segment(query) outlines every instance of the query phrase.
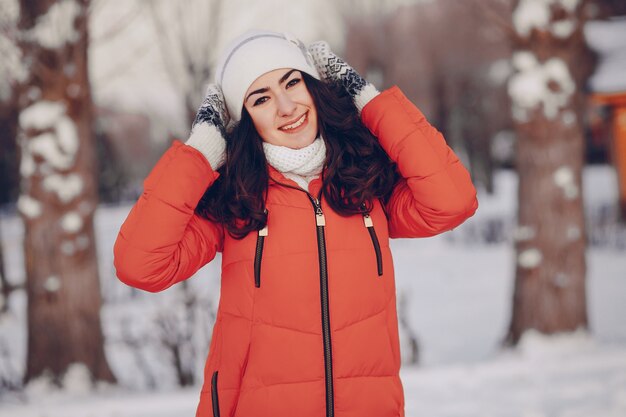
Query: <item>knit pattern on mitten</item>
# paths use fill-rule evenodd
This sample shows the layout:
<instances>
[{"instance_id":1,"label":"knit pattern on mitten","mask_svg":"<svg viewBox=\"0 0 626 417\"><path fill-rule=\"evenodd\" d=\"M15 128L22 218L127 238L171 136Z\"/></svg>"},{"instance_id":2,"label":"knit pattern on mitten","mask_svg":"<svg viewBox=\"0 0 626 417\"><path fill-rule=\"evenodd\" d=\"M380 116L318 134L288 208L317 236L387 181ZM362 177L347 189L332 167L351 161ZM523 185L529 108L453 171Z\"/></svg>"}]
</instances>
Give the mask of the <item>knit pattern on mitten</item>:
<instances>
[{"instance_id":1,"label":"knit pattern on mitten","mask_svg":"<svg viewBox=\"0 0 626 417\"><path fill-rule=\"evenodd\" d=\"M369 83L357 73L358 72L331 51L327 42L323 41L319 41L310 45L308 49L312 57L318 71L323 78L327 80L338 81L351 96L358 110L361 111L364 106L379 93L373 84Z\"/></svg>"},{"instance_id":2,"label":"knit pattern on mitten","mask_svg":"<svg viewBox=\"0 0 626 417\"><path fill-rule=\"evenodd\" d=\"M211 84L208 88L203 102L199 108L192 126L192 130L186 144L193 147L201 152L205 157L214 171L223 165L225 157L226 142L225 144L226 130L225 126L229 123L229 119L222 93L217 85Z\"/></svg>"}]
</instances>

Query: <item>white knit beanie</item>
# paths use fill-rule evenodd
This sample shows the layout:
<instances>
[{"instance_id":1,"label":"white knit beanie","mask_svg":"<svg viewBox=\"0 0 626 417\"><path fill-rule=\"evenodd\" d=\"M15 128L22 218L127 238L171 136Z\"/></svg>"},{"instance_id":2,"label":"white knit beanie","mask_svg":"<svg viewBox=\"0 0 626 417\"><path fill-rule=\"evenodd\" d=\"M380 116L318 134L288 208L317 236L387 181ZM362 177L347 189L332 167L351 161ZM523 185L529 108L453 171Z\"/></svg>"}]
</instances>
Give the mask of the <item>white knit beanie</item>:
<instances>
[{"instance_id":1,"label":"white knit beanie","mask_svg":"<svg viewBox=\"0 0 626 417\"><path fill-rule=\"evenodd\" d=\"M290 34L259 30L250 30L233 40L223 52L219 60L215 74L215 83L221 87L229 114L232 121L237 123L241 118L241 114L245 93L253 82L260 76L272 70L283 68L296 69L306 73L319 80L320 77L316 69L311 56L302 42Z\"/></svg>"}]
</instances>

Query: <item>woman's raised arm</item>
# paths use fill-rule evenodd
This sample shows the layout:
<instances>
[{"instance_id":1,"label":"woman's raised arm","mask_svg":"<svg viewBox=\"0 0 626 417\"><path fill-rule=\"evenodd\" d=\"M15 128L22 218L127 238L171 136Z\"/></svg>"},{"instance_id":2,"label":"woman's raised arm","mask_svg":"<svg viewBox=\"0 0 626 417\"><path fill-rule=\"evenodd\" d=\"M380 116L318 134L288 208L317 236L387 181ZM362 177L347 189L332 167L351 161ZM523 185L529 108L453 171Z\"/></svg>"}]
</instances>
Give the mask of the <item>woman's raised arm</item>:
<instances>
[{"instance_id":1,"label":"woman's raised arm","mask_svg":"<svg viewBox=\"0 0 626 417\"><path fill-rule=\"evenodd\" d=\"M389 218L389 229L390 237L420 237L431 236L452 229L474 214L478 206L475 188L472 183L469 173L445 141L444 136L428 122L422 113L413 103L409 101L398 87L394 86L375 97L363 109L361 115L363 123L379 140L382 147L397 164L399 171L403 178L396 186L385 208Z\"/></svg>"},{"instance_id":2,"label":"woman's raised arm","mask_svg":"<svg viewBox=\"0 0 626 417\"><path fill-rule=\"evenodd\" d=\"M186 144L176 141L162 157L144 182L144 192L132 209L121 228L114 246L114 263L118 278L126 284L152 292L163 290L178 282L190 277L201 267L212 260L223 247L224 231L223 226L195 215L195 208L206 190L219 176L217 169L224 163L225 147L225 127L229 121L229 116L225 108L222 91L212 83L208 88L203 102L199 109Z\"/></svg>"}]
</instances>

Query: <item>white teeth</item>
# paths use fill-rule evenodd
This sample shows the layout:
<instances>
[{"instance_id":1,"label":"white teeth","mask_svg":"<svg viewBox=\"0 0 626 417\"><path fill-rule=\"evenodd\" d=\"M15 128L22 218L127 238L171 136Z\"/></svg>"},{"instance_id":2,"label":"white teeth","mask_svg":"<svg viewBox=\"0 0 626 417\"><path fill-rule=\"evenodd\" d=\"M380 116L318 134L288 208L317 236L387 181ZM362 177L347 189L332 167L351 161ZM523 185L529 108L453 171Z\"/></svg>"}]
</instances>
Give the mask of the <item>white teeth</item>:
<instances>
[{"instance_id":1,"label":"white teeth","mask_svg":"<svg viewBox=\"0 0 626 417\"><path fill-rule=\"evenodd\" d=\"M305 121L306 112L299 120L294 123L280 128L282 130L289 130L294 129L298 127Z\"/></svg>"}]
</instances>

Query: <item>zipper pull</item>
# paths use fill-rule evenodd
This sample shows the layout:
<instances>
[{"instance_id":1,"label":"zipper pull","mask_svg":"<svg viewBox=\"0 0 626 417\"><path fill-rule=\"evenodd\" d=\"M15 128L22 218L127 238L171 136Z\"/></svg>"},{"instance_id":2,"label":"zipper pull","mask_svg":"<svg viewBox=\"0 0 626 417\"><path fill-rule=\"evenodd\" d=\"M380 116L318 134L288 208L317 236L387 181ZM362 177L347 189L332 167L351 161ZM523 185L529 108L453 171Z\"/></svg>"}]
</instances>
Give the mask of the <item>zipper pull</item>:
<instances>
[{"instance_id":1,"label":"zipper pull","mask_svg":"<svg viewBox=\"0 0 626 417\"><path fill-rule=\"evenodd\" d=\"M266 224L263 228L258 231L258 236L267 236L268 234L268 227L267 222ZM267 208L265 208L264 212L266 215L267 217L268 212Z\"/></svg>"},{"instance_id":2,"label":"zipper pull","mask_svg":"<svg viewBox=\"0 0 626 417\"><path fill-rule=\"evenodd\" d=\"M366 227L373 227L373 222L369 214L365 213L364 215L363 213L363 218L365 226Z\"/></svg>"},{"instance_id":3,"label":"zipper pull","mask_svg":"<svg viewBox=\"0 0 626 417\"><path fill-rule=\"evenodd\" d=\"M325 219L320 203L317 199L314 199L315 208L316 216L316 225L319 226L325 226Z\"/></svg>"}]
</instances>

